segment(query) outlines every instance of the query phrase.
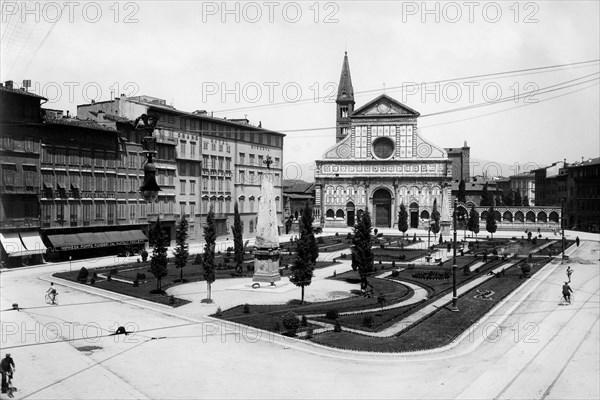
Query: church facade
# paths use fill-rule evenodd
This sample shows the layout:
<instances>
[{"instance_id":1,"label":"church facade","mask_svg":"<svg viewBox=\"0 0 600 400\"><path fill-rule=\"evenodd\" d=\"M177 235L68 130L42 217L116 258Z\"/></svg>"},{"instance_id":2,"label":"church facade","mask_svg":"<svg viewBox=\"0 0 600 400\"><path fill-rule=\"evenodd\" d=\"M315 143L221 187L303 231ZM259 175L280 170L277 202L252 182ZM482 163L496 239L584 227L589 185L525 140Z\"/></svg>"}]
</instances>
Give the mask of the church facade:
<instances>
[{"instance_id":1,"label":"church facade","mask_svg":"<svg viewBox=\"0 0 600 400\"><path fill-rule=\"evenodd\" d=\"M324 152L322 159L316 161L315 184L315 218L325 227L352 227L361 213L369 209L374 227L389 228L397 227L400 205L404 203L409 214L408 227L427 229L434 202L436 199L443 227L448 226L450 219L450 203L452 176L452 163L445 149L428 141L419 134L417 123L420 113L384 94L356 109L347 53L343 63L336 105L336 144Z\"/></svg>"}]
</instances>

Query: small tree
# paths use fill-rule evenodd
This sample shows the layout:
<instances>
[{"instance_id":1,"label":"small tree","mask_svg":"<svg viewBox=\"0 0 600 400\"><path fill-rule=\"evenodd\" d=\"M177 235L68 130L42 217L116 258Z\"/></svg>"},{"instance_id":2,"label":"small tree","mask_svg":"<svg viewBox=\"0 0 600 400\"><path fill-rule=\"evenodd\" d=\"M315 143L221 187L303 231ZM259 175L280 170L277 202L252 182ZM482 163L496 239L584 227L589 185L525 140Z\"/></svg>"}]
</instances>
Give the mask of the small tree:
<instances>
[{"instance_id":1,"label":"small tree","mask_svg":"<svg viewBox=\"0 0 600 400\"><path fill-rule=\"evenodd\" d=\"M304 288L310 285L312 280L315 265L318 254L318 246L314 234L312 209L306 204L300 215L300 236L296 243L296 258L291 269L290 281L301 288L301 302L303 305L304 297Z\"/></svg>"},{"instance_id":2,"label":"small tree","mask_svg":"<svg viewBox=\"0 0 600 400\"><path fill-rule=\"evenodd\" d=\"M465 181L461 179L460 184L459 182L458 190L457 199L459 202L466 203L466 186Z\"/></svg>"},{"instance_id":3,"label":"small tree","mask_svg":"<svg viewBox=\"0 0 600 400\"><path fill-rule=\"evenodd\" d=\"M431 225L431 231L435 234L439 233L440 231L440 214L437 208L437 199L434 199L433 207L431 215L431 217L433 221Z\"/></svg>"},{"instance_id":4,"label":"small tree","mask_svg":"<svg viewBox=\"0 0 600 400\"><path fill-rule=\"evenodd\" d=\"M186 267L189 254L189 247L187 242L188 236L188 222L184 215L181 220L177 228L176 235L176 247L174 251L175 260L175 264L176 268L180 269L180 282L183 282L183 268Z\"/></svg>"},{"instance_id":5,"label":"small tree","mask_svg":"<svg viewBox=\"0 0 600 400\"><path fill-rule=\"evenodd\" d=\"M515 193L515 196L513 205L516 206L522 206L523 204L523 200L522 198L519 190L518 189Z\"/></svg>"},{"instance_id":6,"label":"small tree","mask_svg":"<svg viewBox=\"0 0 600 400\"><path fill-rule=\"evenodd\" d=\"M487 182L486 182L482 190L482 196L480 204L482 206L488 206L492 205L492 196L490 192L488 190L488 186Z\"/></svg>"},{"instance_id":7,"label":"small tree","mask_svg":"<svg viewBox=\"0 0 600 400\"><path fill-rule=\"evenodd\" d=\"M472 206L469 216L468 222L467 225L468 230L476 234L479 232L479 215L476 211L474 206Z\"/></svg>"},{"instance_id":8,"label":"small tree","mask_svg":"<svg viewBox=\"0 0 600 400\"><path fill-rule=\"evenodd\" d=\"M371 243L371 230L372 228L370 214L367 208L364 213L358 218L358 222L354 228L354 237L352 243L352 267L354 270L358 270L361 281L361 289L366 290L368 286L368 277L373 271L373 264L374 256Z\"/></svg>"},{"instance_id":9,"label":"small tree","mask_svg":"<svg viewBox=\"0 0 600 400\"><path fill-rule=\"evenodd\" d=\"M233 236L234 240L234 254L235 268L237 273L242 273L243 262L244 256L243 234L241 220L238 207L237 201L234 206L234 223L232 229Z\"/></svg>"},{"instance_id":10,"label":"small tree","mask_svg":"<svg viewBox=\"0 0 600 400\"><path fill-rule=\"evenodd\" d=\"M402 201L400 208L398 218L398 228L404 235L408 229L408 214L406 208L406 207Z\"/></svg>"},{"instance_id":11,"label":"small tree","mask_svg":"<svg viewBox=\"0 0 600 400\"><path fill-rule=\"evenodd\" d=\"M528 207L530 205L529 202L528 196L524 196L523 199L523 204L521 205Z\"/></svg>"},{"instance_id":12,"label":"small tree","mask_svg":"<svg viewBox=\"0 0 600 400\"><path fill-rule=\"evenodd\" d=\"M167 239L165 233L162 229L159 219L157 218L149 233L151 242L153 243L153 253L151 258L150 271L155 277L157 281L157 286L156 290L160 293L162 284L162 278L166 276L168 272L167 267Z\"/></svg>"},{"instance_id":13,"label":"small tree","mask_svg":"<svg viewBox=\"0 0 600 400\"><path fill-rule=\"evenodd\" d=\"M215 257L216 229L214 217L214 212L211 206L206 218L206 224L204 227L204 234L205 244L202 262L204 273L204 278L207 284L207 301L211 303L211 286L215 279Z\"/></svg>"},{"instance_id":14,"label":"small tree","mask_svg":"<svg viewBox=\"0 0 600 400\"><path fill-rule=\"evenodd\" d=\"M493 205L491 205L488 211L488 214L486 222L486 229L492 236L492 240L493 238L493 233L495 233L497 229L497 226L494 214L495 213Z\"/></svg>"}]
</instances>

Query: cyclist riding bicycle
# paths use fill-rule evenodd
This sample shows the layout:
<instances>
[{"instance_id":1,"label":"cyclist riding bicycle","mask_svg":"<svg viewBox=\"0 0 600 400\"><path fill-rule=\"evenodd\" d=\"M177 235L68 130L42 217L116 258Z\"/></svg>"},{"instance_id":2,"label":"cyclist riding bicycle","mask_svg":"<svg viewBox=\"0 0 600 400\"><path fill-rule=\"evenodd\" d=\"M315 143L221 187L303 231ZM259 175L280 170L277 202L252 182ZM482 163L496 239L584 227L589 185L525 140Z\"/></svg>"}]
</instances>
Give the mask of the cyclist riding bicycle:
<instances>
[{"instance_id":1,"label":"cyclist riding bicycle","mask_svg":"<svg viewBox=\"0 0 600 400\"><path fill-rule=\"evenodd\" d=\"M57 294L58 294L52 283L49 289L47 290L47 294L48 294L53 304L55 303Z\"/></svg>"}]
</instances>

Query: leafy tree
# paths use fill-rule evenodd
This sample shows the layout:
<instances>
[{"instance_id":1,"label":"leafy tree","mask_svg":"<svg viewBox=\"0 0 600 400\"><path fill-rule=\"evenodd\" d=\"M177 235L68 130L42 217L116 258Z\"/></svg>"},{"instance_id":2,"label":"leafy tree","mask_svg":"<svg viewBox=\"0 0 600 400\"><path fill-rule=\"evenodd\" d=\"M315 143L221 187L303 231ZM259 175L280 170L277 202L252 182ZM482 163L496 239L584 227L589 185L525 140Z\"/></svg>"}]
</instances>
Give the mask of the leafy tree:
<instances>
[{"instance_id":1,"label":"leafy tree","mask_svg":"<svg viewBox=\"0 0 600 400\"><path fill-rule=\"evenodd\" d=\"M373 266L374 256L371 243L371 233L372 227L370 215L367 208L358 219L358 223L354 226L354 236L352 242L352 267L354 270L358 270L361 280L361 289L366 290L368 286L367 278L374 270Z\"/></svg>"},{"instance_id":2,"label":"leafy tree","mask_svg":"<svg viewBox=\"0 0 600 400\"><path fill-rule=\"evenodd\" d=\"M503 203L507 206L513 206L514 202L514 197L515 195L513 190L512 190L507 194L509 195L504 195L502 196L503 200Z\"/></svg>"},{"instance_id":3,"label":"leafy tree","mask_svg":"<svg viewBox=\"0 0 600 400\"><path fill-rule=\"evenodd\" d=\"M530 205L529 202L528 196L524 196L523 199L522 205L524 206L528 206Z\"/></svg>"},{"instance_id":4,"label":"leafy tree","mask_svg":"<svg viewBox=\"0 0 600 400\"><path fill-rule=\"evenodd\" d=\"M305 287L311 284L316 261L318 254L318 246L314 234L312 209L306 204L300 215L300 236L296 243L296 258L291 268L291 272L290 281L301 288L301 302L303 305L304 299L304 293Z\"/></svg>"},{"instance_id":5,"label":"leafy tree","mask_svg":"<svg viewBox=\"0 0 600 400\"><path fill-rule=\"evenodd\" d=\"M495 213L493 205L491 205L488 211L488 214L486 222L486 229L492 236L492 240L493 238L493 233L495 233L497 229L497 226L494 214Z\"/></svg>"},{"instance_id":6,"label":"leafy tree","mask_svg":"<svg viewBox=\"0 0 600 400\"><path fill-rule=\"evenodd\" d=\"M206 224L204 227L204 234L205 244L203 256L204 279L207 283L207 287L208 291L207 296L207 301L211 303L211 285L215 280L215 256L216 230L216 226L214 218L214 212L211 206L206 218Z\"/></svg>"},{"instance_id":7,"label":"leafy tree","mask_svg":"<svg viewBox=\"0 0 600 400\"><path fill-rule=\"evenodd\" d=\"M183 268L186 267L189 254L189 247L187 242L188 236L188 222L184 215L181 220L177 228L176 235L176 247L174 251L175 260L175 264L176 268L180 269L180 282L183 282Z\"/></svg>"},{"instance_id":8,"label":"leafy tree","mask_svg":"<svg viewBox=\"0 0 600 400\"><path fill-rule=\"evenodd\" d=\"M437 199L434 199L433 207L431 215L433 222L431 225L431 231L435 234L439 233L440 231L440 214L437 208Z\"/></svg>"},{"instance_id":9,"label":"leafy tree","mask_svg":"<svg viewBox=\"0 0 600 400\"><path fill-rule=\"evenodd\" d=\"M165 232L163 231L158 218L150 230L149 234L150 240L153 244L153 252L150 265L150 272L153 274L157 281L157 292L161 292L162 278L167 276L167 240Z\"/></svg>"},{"instance_id":10,"label":"leafy tree","mask_svg":"<svg viewBox=\"0 0 600 400\"><path fill-rule=\"evenodd\" d=\"M515 193L515 199L513 205L516 206L521 206L523 202L520 192L520 191L517 190Z\"/></svg>"},{"instance_id":11,"label":"leafy tree","mask_svg":"<svg viewBox=\"0 0 600 400\"><path fill-rule=\"evenodd\" d=\"M468 230L476 234L479 232L479 216L475 209L475 206L472 206L469 216L467 227Z\"/></svg>"},{"instance_id":12,"label":"leafy tree","mask_svg":"<svg viewBox=\"0 0 600 400\"><path fill-rule=\"evenodd\" d=\"M459 182L458 190L457 199L459 202L466 203L466 186L465 181L461 179L460 184Z\"/></svg>"},{"instance_id":13,"label":"leafy tree","mask_svg":"<svg viewBox=\"0 0 600 400\"><path fill-rule=\"evenodd\" d=\"M234 254L235 268L237 273L242 273L243 262L244 254L244 249L242 233L243 228L241 222L237 201L234 206L234 223L232 229L233 236L234 240Z\"/></svg>"},{"instance_id":14,"label":"leafy tree","mask_svg":"<svg viewBox=\"0 0 600 400\"><path fill-rule=\"evenodd\" d=\"M488 183L486 182L482 190L482 198L480 204L482 206L488 206L492 205L492 196L489 191L488 188Z\"/></svg>"},{"instance_id":15,"label":"leafy tree","mask_svg":"<svg viewBox=\"0 0 600 400\"><path fill-rule=\"evenodd\" d=\"M398 228L404 235L408 229L408 214L406 208L406 207L402 201L400 208L398 218Z\"/></svg>"}]
</instances>

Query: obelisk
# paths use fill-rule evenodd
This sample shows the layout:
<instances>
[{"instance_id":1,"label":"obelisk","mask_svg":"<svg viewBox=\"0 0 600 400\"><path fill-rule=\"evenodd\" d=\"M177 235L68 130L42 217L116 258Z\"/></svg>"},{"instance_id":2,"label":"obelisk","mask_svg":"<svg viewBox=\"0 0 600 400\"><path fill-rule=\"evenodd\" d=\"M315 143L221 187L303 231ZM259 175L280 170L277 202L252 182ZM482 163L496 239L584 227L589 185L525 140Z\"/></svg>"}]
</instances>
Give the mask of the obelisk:
<instances>
[{"instance_id":1,"label":"obelisk","mask_svg":"<svg viewBox=\"0 0 600 400\"><path fill-rule=\"evenodd\" d=\"M272 161L270 156L266 156L268 158L264 161L267 166L267 173L263 175L263 179L261 185L261 196L258 207L258 214L254 252L254 269L253 282L263 282L273 284L281 279L279 271L280 259L279 238L278 233L277 210L274 193L273 181L274 177L270 167Z\"/></svg>"}]
</instances>

